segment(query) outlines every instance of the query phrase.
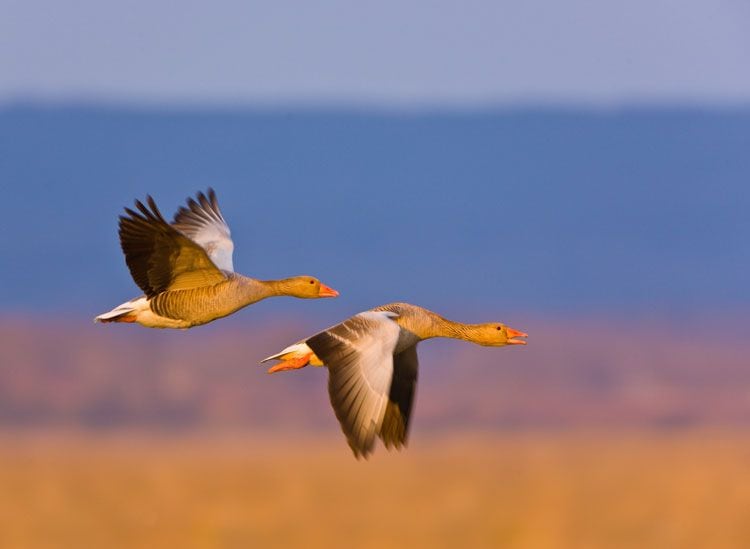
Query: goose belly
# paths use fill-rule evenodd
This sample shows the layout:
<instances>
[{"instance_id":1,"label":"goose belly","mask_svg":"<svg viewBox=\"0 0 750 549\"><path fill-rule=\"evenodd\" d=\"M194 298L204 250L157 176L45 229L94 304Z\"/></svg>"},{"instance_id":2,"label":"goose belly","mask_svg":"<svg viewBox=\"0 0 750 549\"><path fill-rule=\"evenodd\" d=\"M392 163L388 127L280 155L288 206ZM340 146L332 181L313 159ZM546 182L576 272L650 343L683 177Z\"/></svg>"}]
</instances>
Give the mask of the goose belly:
<instances>
[{"instance_id":1,"label":"goose belly","mask_svg":"<svg viewBox=\"0 0 750 549\"><path fill-rule=\"evenodd\" d=\"M228 315L243 307L246 303L238 303L231 292L226 291L227 287L223 284L213 286L182 290L167 291L154 297L151 301L151 310L158 316L175 320L186 325L181 327L189 327L204 324Z\"/></svg>"},{"instance_id":2,"label":"goose belly","mask_svg":"<svg viewBox=\"0 0 750 549\"><path fill-rule=\"evenodd\" d=\"M187 321L180 319L176 319L162 316L149 309L137 312L136 322L143 326L151 328L171 328L182 329L191 327L193 324Z\"/></svg>"},{"instance_id":3,"label":"goose belly","mask_svg":"<svg viewBox=\"0 0 750 549\"><path fill-rule=\"evenodd\" d=\"M101 319L103 316L105 322L109 316L116 322L134 322L149 328L188 328L190 324L182 320L162 316L153 311L151 307L152 301L144 296L133 299L119 306L109 313L96 318Z\"/></svg>"}]
</instances>

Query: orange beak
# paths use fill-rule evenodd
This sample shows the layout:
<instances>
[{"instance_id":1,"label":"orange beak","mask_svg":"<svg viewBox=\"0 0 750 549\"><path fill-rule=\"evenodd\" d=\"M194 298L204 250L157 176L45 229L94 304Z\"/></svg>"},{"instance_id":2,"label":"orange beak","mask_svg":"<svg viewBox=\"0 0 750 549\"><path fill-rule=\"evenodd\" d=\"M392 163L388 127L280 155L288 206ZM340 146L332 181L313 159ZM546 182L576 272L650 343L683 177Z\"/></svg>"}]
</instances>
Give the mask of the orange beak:
<instances>
[{"instance_id":1,"label":"orange beak","mask_svg":"<svg viewBox=\"0 0 750 549\"><path fill-rule=\"evenodd\" d=\"M515 339L518 338L527 338L528 336L526 333L515 330L509 327L506 327L506 330L508 338L508 344L511 345L515 344L520 345L526 345L527 341L523 339Z\"/></svg>"},{"instance_id":2,"label":"orange beak","mask_svg":"<svg viewBox=\"0 0 750 549\"><path fill-rule=\"evenodd\" d=\"M319 291L319 297L337 297L340 293L327 285L321 283Z\"/></svg>"}]
</instances>

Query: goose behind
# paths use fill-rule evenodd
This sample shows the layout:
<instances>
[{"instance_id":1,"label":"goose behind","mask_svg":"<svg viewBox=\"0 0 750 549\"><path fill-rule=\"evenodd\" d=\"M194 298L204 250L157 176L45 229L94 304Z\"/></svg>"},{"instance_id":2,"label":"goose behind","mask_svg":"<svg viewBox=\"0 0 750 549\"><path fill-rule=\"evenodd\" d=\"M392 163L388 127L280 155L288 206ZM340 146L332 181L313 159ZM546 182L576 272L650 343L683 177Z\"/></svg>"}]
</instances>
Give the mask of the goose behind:
<instances>
[{"instance_id":1,"label":"goose behind","mask_svg":"<svg viewBox=\"0 0 750 549\"><path fill-rule=\"evenodd\" d=\"M391 303L356 315L339 324L292 345L262 361L277 360L281 362L269 369L269 373L300 368L310 365L328 367L329 377L328 387L330 402L355 457L367 457L373 450L376 437L381 438L387 448L401 448L406 444L415 394L418 372L417 344L424 340L439 337L459 339L486 346L526 345L527 334L513 329L502 323L467 324L451 321L425 308L405 303Z\"/></svg>"}]
</instances>

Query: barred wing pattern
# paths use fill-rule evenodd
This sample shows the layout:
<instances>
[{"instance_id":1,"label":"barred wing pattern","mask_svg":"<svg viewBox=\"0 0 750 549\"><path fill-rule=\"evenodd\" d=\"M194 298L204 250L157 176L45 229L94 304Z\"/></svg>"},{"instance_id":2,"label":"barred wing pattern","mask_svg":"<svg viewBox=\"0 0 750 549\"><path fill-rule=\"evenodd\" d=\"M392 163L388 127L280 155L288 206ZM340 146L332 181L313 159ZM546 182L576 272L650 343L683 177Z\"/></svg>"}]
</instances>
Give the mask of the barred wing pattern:
<instances>
[{"instance_id":1,"label":"barred wing pattern","mask_svg":"<svg viewBox=\"0 0 750 549\"><path fill-rule=\"evenodd\" d=\"M399 340L400 328L392 319L396 314L384 311L378 312L368 311L357 315L337 325L306 340L307 344L329 369L329 397L342 429L356 457L366 456L372 451L376 435L380 432L388 405L394 366L394 351Z\"/></svg>"}]
</instances>

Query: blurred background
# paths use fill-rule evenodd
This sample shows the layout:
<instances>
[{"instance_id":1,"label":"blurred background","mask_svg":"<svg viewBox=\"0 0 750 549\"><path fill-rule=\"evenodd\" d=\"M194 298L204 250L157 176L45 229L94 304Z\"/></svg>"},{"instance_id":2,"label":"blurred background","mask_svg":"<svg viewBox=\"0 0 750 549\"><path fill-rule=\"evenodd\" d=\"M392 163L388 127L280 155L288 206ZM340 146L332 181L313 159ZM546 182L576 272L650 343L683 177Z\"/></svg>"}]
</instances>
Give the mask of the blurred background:
<instances>
[{"instance_id":1,"label":"blurred background","mask_svg":"<svg viewBox=\"0 0 750 549\"><path fill-rule=\"evenodd\" d=\"M750 7L741 1L527 2L383 2L368 6L335 0L311 3L135 1L120 5L83 0L61 3L0 0L0 181L6 200L0 234L0 547L747 547L750 542L750 291L750 70ZM421 376L408 451L389 453L381 446L368 462L353 459L328 403L325 371L311 368L267 377L258 359L361 310L399 299L466 322L501 321L531 334L526 348L488 349L454 341L433 341L420 346ZM93 317L138 294L118 247L117 216L136 199L151 193L167 217L190 195L214 186L235 242L235 269L260 279L312 273L342 293L338 300L267 300L212 324L183 332L91 323Z\"/></svg>"}]
</instances>

